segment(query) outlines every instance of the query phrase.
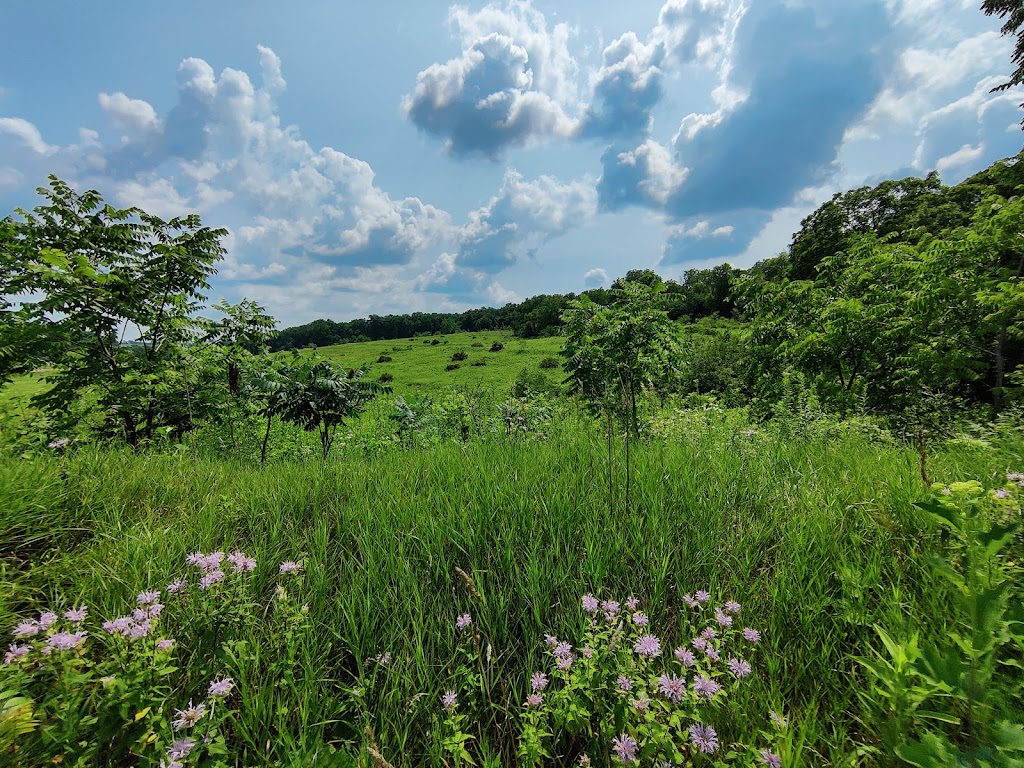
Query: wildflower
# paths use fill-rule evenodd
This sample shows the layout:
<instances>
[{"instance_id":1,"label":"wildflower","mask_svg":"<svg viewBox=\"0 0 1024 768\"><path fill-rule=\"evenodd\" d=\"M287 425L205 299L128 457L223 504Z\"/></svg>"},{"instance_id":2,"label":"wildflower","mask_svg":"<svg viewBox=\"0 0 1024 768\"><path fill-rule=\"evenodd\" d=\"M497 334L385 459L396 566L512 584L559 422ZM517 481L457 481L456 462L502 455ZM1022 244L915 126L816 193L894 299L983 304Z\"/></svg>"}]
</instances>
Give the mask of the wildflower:
<instances>
[{"instance_id":1,"label":"wildflower","mask_svg":"<svg viewBox=\"0 0 1024 768\"><path fill-rule=\"evenodd\" d=\"M687 606L692 609L698 607L700 604L694 597L689 594L684 594L683 599Z\"/></svg>"},{"instance_id":2,"label":"wildflower","mask_svg":"<svg viewBox=\"0 0 1024 768\"><path fill-rule=\"evenodd\" d=\"M710 593L705 590L699 590L695 595L695 599L698 603L703 604L710 601L711 597Z\"/></svg>"},{"instance_id":3,"label":"wildflower","mask_svg":"<svg viewBox=\"0 0 1024 768\"><path fill-rule=\"evenodd\" d=\"M619 602L611 600L606 600L602 602L601 607L604 611L608 620L613 620L619 612L621 606Z\"/></svg>"},{"instance_id":4,"label":"wildflower","mask_svg":"<svg viewBox=\"0 0 1024 768\"><path fill-rule=\"evenodd\" d=\"M749 675L752 670L751 665L743 659L731 658L727 662L727 664L730 669L737 678L743 678Z\"/></svg>"},{"instance_id":5,"label":"wildflower","mask_svg":"<svg viewBox=\"0 0 1024 768\"><path fill-rule=\"evenodd\" d=\"M1010 493L1006 490L1001 488L994 491L994 496L999 499L1004 499L1008 497Z\"/></svg>"},{"instance_id":6,"label":"wildflower","mask_svg":"<svg viewBox=\"0 0 1024 768\"><path fill-rule=\"evenodd\" d=\"M685 679L674 675L663 674L659 679L659 691L671 702L676 703L680 702L685 692Z\"/></svg>"},{"instance_id":7,"label":"wildflower","mask_svg":"<svg viewBox=\"0 0 1024 768\"><path fill-rule=\"evenodd\" d=\"M175 710L176 718L172 723L175 730L180 730L192 727L205 715L206 709L204 704L193 705L190 700L188 707L183 710Z\"/></svg>"},{"instance_id":8,"label":"wildflower","mask_svg":"<svg viewBox=\"0 0 1024 768\"><path fill-rule=\"evenodd\" d=\"M34 620L30 620L19 624L15 627L12 633L15 638L23 638L36 635L42 630L38 622Z\"/></svg>"},{"instance_id":9,"label":"wildflower","mask_svg":"<svg viewBox=\"0 0 1024 768\"><path fill-rule=\"evenodd\" d=\"M708 659L713 662L718 662L721 657L720 651L716 648L709 644L705 649L705 654Z\"/></svg>"},{"instance_id":10,"label":"wildflower","mask_svg":"<svg viewBox=\"0 0 1024 768\"><path fill-rule=\"evenodd\" d=\"M173 741L171 746L168 751L168 756L175 760L186 757L191 750L195 747L197 743L194 739L186 737L187 738L177 739Z\"/></svg>"},{"instance_id":11,"label":"wildflower","mask_svg":"<svg viewBox=\"0 0 1024 768\"><path fill-rule=\"evenodd\" d=\"M47 640L47 646L56 650L69 650L74 649L81 645L88 634L84 631L79 631L74 633L62 632L57 633L51 636Z\"/></svg>"},{"instance_id":12,"label":"wildflower","mask_svg":"<svg viewBox=\"0 0 1024 768\"><path fill-rule=\"evenodd\" d=\"M705 638L701 637L695 637L691 642L691 644L696 650L703 651L707 648L708 642Z\"/></svg>"},{"instance_id":13,"label":"wildflower","mask_svg":"<svg viewBox=\"0 0 1024 768\"><path fill-rule=\"evenodd\" d=\"M630 700L630 704L637 712L645 712L649 709L650 700L646 695L642 693L639 698Z\"/></svg>"},{"instance_id":14,"label":"wildflower","mask_svg":"<svg viewBox=\"0 0 1024 768\"><path fill-rule=\"evenodd\" d=\"M583 596L581 600L584 611L590 614L593 614L597 612L599 605L598 600L593 595L588 593Z\"/></svg>"},{"instance_id":15,"label":"wildflower","mask_svg":"<svg viewBox=\"0 0 1024 768\"><path fill-rule=\"evenodd\" d=\"M79 607L71 609L65 612L64 616L66 620L78 625L85 620L87 613L87 607L83 605Z\"/></svg>"},{"instance_id":16,"label":"wildflower","mask_svg":"<svg viewBox=\"0 0 1024 768\"><path fill-rule=\"evenodd\" d=\"M211 586L221 581L224 577L224 572L218 569L208 571L200 580L199 585L201 589L206 590Z\"/></svg>"},{"instance_id":17,"label":"wildflower","mask_svg":"<svg viewBox=\"0 0 1024 768\"><path fill-rule=\"evenodd\" d=\"M378 664L382 666L387 666L391 659L391 653L386 651L386 652L379 653L374 657L374 661Z\"/></svg>"},{"instance_id":18,"label":"wildflower","mask_svg":"<svg viewBox=\"0 0 1024 768\"><path fill-rule=\"evenodd\" d=\"M472 621L471 617L467 614L463 614L458 616L456 622L456 627L460 630L465 629L471 625Z\"/></svg>"},{"instance_id":19,"label":"wildflower","mask_svg":"<svg viewBox=\"0 0 1024 768\"><path fill-rule=\"evenodd\" d=\"M68 445L70 439L63 437L48 443L48 448L53 450L62 448Z\"/></svg>"},{"instance_id":20,"label":"wildflower","mask_svg":"<svg viewBox=\"0 0 1024 768\"><path fill-rule=\"evenodd\" d=\"M592 658L595 652L594 648L588 647L584 647L586 648L581 649L581 653L584 657L588 659Z\"/></svg>"},{"instance_id":21,"label":"wildflower","mask_svg":"<svg viewBox=\"0 0 1024 768\"><path fill-rule=\"evenodd\" d=\"M776 727L781 730L786 728L788 724L787 718L774 711L770 711L770 718L772 722Z\"/></svg>"},{"instance_id":22,"label":"wildflower","mask_svg":"<svg viewBox=\"0 0 1024 768\"><path fill-rule=\"evenodd\" d=\"M285 561L280 564L279 571L282 574L294 572L299 573L303 572L303 567L297 563L292 561Z\"/></svg>"},{"instance_id":23,"label":"wildflower","mask_svg":"<svg viewBox=\"0 0 1024 768\"><path fill-rule=\"evenodd\" d=\"M24 657L30 652L31 646L27 644L20 645L16 644L11 644L4 658L4 665L7 666L16 660Z\"/></svg>"},{"instance_id":24,"label":"wildflower","mask_svg":"<svg viewBox=\"0 0 1024 768\"><path fill-rule=\"evenodd\" d=\"M536 708L540 706L543 702L543 695L539 693L532 693L527 696L525 703L525 706L529 708Z\"/></svg>"},{"instance_id":25,"label":"wildflower","mask_svg":"<svg viewBox=\"0 0 1024 768\"><path fill-rule=\"evenodd\" d=\"M238 572L248 572L253 571L256 567L257 563L255 559L248 556L244 553L235 549L226 559Z\"/></svg>"},{"instance_id":26,"label":"wildflower","mask_svg":"<svg viewBox=\"0 0 1024 768\"><path fill-rule=\"evenodd\" d=\"M152 627L150 620L146 620L141 622L134 624L126 630L128 631L121 633L133 640L146 637L150 634Z\"/></svg>"},{"instance_id":27,"label":"wildflower","mask_svg":"<svg viewBox=\"0 0 1024 768\"><path fill-rule=\"evenodd\" d=\"M619 676L617 679L617 687L620 692L626 692L631 691L633 687L633 683L632 679L626 676Z\"/></svg>"},{"instance_id":28,"label":"wildflower","mask_svg":"<svg viewBox=\"0 0 1024 768\"><path fill-rule=\"evenodd\" d=\"M756 643L760 642L761 638L761 634L757 631L748 627L743 629L743 635L746 640L752 643Z\"/></svg>"},{"instance_id":29,"label":"wildflower","mask_svg":"<svg viewBox=\"0 0 1024 768\"><path fill-rule=\"evenodd\" d=\"M545 634L545 642L549 647L553 648L559 644L559 641L557 637L549 634Z\"/></svg>"},{"instance_id":30,"label":"wildflower","mask_svg":"<svg viewBox=\"0 0 1024 768\"><path fill-rule=\"evenodd\" d=\"M148 617L147 611L140 608L133 611L131 619L136 622L141 622L145 621Z\"/></svg>"},{"instance_id":31,"label":"wildflower","mask_svg":"<svg viewBox=\"0 0 1024 768\"><path fill-rule=\"evenodd\" d=\"M731 626L733 622L733 618L729 615L720 609L716 609L716 620L721 626L726 627Z\"/></svg>"},{"instance_id":32,"label":"wildflower","mask_svg":"<svg viewBox=\"0 0 1024 768\"><path fill-rule=\"evenodd\" d=\"M160 603L155 603L148 606L145 612L147 618L156 618L160 616L163 610L164 606Z\"/></svg>"},{"instance_id":33,"label":"wildflower","mask_svg":"<svg viewBox=\"0 0 1024 768\"><path fill-rule=\"evenodd\" d=\"M1024 481L1024 473L1008 473L1007 476L1007 480L1013 482L1017 482Z\"/></svg>"},{"instance_id":34,"label":"wildflower","mask_svg":"<svg viewBox=\"0 0 1024 768\"><path fill-rule=\"evenodd\" d=\"M648 659L656 657L661 653L660 641L655 636L648 634L638 639L634 645L634 651L639 655Z\"/></svg>"},{"instance_id":35,"label":"wildflower","mask_svg":"<svg viewBox=\"0 0 1024 768\"><path fill-rule=\"evenodd\" d=\"M588 755L582 754L579 758L579 764L580 768L589 768L591 764L591 761Z\"/></svg>"},{"instance_id":36,"label":"wildflower","mask_svg":"<svg viewBox=\"0 0 1024 768\"><path fill-rule=\"evenodd\" d=\"M161 639L156 645L156 650L163 652L171 650L174 646L176 642L174 639Z\"/></svg>"},{"instance_id":37,"label":"wildflower","mask_svg":"<svg viewBox=\"0 0 1024 768\"><path fill-rule=\"evenodd\" d=\"M548 676L541 672L535 672L531 677L531 687L532 691L537 692L544 691L548 684Z\"/></svg>"},{"instance_id":38,"label":"wildflower","mask_svg":"<svg viewBox=\"0 0 1024 768\"><path fill-rule=\"evenodd\" d=\"M678 660L682 662L685 667L692 667L695 663L695 656L690 650L684 647L680 647L675 649L675 655Z\"/></svg>"},{"instance_id":39,"label":"wildflower","mask_svg":"<svg viewBox=\"0 0 1024 768\"><path fill-rule=\"evenodd\" d=\"M620 762L628 764L636 761L638 744L635 739L627 734L623 733L618 737L613 740L613 750L617 758Z\"/></svg>"},{"instance_id":40,"label":"wildflower","mask_svg":"<svg viewBox=\"0 0 1024 768\"><path fill-rule=\"evenodd\" d=\"M41 613L38 623L41 630L48 630L57 620L57 614L51 611Z\"/></svg>"},{"instance_id":41,"label":"wildflower","mask_svg":"<svg viewBox=\"0 0 1024 768\"><path fill-rule=\"evenodd\" d=\"M734 601L727 601L724 607L725 612L731 614L735 615L739 613L741 609L741 605Z\"/></svg>"},{"instance_id":42,"label":"wildflower","mask_svg":"<svg viewBox=\"0 0 1024 768\"><path fill-rule=\"evenodd\" d=\"M761 753L761 762L770 768L781 768L781 757L768 749L764 749Z\"/></svg>"},{"instance_id":43,"label":"wildflower","mask_svg":"<svg viewBox=\"0 0 1024 768\"><path fill-rule=\"evenodd\" d=\"M640 626L647 626L649 623L649 619L646 614L641 612L636 613L632 614L632 620L635 625Z\"/></svg>"},{"instance_id":44,"label":"wildflower","mask_svg":"<svg viewBox=\"0 0 1024 768\"><path fill-rule=\"evenodd\" d=\"M705 726L699 723L695 723L689 730L690 740L700 751L706 754L711 754L717 751L719 744L717 734L713 728L709 726Z\"/></svg>"},{"instance_id":45,"label":"wildflower","mask_svg":"<svg viewBox=\"0 0 1024 768\"><path fill-rule=\"evenodd\" d=\"M721 690L721 686L713 680L703 675L698 675L694 680L692 686L695 693L701 698L711 699Z\"/></svg>"},{"instance_id":46,"label":"wildflower","mask_svg":"<svg viewBox=\"0 0 1024 768\"><path fill-rule=\"evenodd\" d=\"M220 697L227 696L234 686L233 680L230 678L219 678L210 683L208 691L209 695L213 697Z\"/></svg>"},{"instance_id":47,"label":"wildflower","mask_svg":"<svg viewBox=\"0 0 1024 768\"><path fill-rule=\"evenodd\" d=\"M553 650L553 655L557 658L562 658L571 654L572 646L566 642L559 642Z\"/></svg>"},{"instance_id":48,"label":"wildflower","mask_svg":"<svg viewBox=\"0 0 1024 768\"><path fill-rule=\"evenodd\" d=\"M712 627L707 627L701 632L700 636L707 640L712 640L717 638L717 631Z\"/></svg>"},{"instance_id":49,"label":"wildflower","mask_svg":"<svg viewBox=\"0 0 1024 768\"><path fill-rule=\"evenodd\" d=\"M639 604L639 600L635 596L630 596L625 602L626 609L630 611L635 611Z\"/></svg>"},{"instance_id":50,"label":"wildflower","mask_svg":"<svg viewBox=\"0 0 1024 768\"><path fill-rule=\"evenodd\" d=\"M158 602L160 598L160 593L157 591L145 591L137 594L137 604L140 606L147 606Z\"/></svg>"},{"instance_id":51,"label":"wildflower","mask_svg":"<svg viewBox=\"0 0 1024 768\"><path fill-rule=\"evenodd\" d=\"M179 760L173 759L161 759L158 768L184 768L184 765Z\"/></svg>"},{"instance_id":52,"label":"wildflower","mask_svg":"<svg viewBox=\"0 0 1024 768\"><path fill-rule=\"evenodd\" d=\"M557 658L556 665L559 670L565 671L569 670L576 659L576 656L572 654L568 654Z\"/></svg>"},{"instance_id":53,"label":"wildflower","mask_svg":"<svg viewBox=\"0 0 1024 768\"><path fill-rule=\"evenodd\" d=\"M169 593L178 593L184 591L187 587L187 582L181 579L176 579L166 586L166 591Z\"/></svg>"},{"instance_id":54,"label":"wildflower","mask_svg":"<svg viewBox=\"0 0 1024 768\"><path fill-rule=\"evenodd\" d=\"M444 708L452 712L458 705L457 697L454 691L449 690L444 693L441 700Z\"/></svg>"}]
</instances>

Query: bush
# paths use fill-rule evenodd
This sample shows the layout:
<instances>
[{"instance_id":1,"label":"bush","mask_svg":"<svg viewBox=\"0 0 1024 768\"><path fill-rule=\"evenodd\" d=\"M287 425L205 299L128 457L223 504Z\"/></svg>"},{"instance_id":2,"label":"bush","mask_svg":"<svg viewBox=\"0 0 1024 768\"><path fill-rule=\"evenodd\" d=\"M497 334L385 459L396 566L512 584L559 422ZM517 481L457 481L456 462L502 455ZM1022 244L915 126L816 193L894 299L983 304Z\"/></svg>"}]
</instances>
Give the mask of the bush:
<instances>
[{"instance_id":1,"label":"bush","mask_svg":"<svg viewBox=\"0 0 1024 768\"><path fill-rule=\"evenodd\" d=\"M471 347L475 347L473 348L479 347L483 347L483 344L480 342L475 342L471 344Z\"/></svg>"},{"instance_id":2,"label":"bush","mask_svg":"<svg viewBox=\"0 0 1024 768\"><path fill-rule=\"evenodd\" d=\"M557 358L549 356L540 361L540 368L545 369L553 369L559 367L560 364Z\"/></svg>"},{"instance_id":3,"label":"bush","mask_svg":"<svg viewBox=\"0 0 1024 768\"><path fill-rule=\"evenodd\" d=\"M491 346L489 352L498 352L504 349L503 343L495 341Z\"/></svg>"},{"instance_id":4,"label":"bush","mask_svg":"<svg viewBox=\"0 0 1024 768\"><path fill-rule=\"evenodd\" d=\"M435 346L440 344L441 342L440 340L435 338L430 341L431 346Z\"/></svg>"},{"instance_id":5,"label":"bush","mask_svg":"<svg viewBox=\"0 0 1024 768\"><path fill-rule=\"evenodd\" d=\"M472 366L477 367L487 366L486 360L476 360L471 363Z\"/></svg>"},{"instance_id":6,"label":"bush","mask_svg":"<svg viewBox=\"0 0 1024 768\"><path fill-rule=\"evenodd\" d=\"M390 373L385 372L380 375L377 380L381 383L389 383L394 380L394 376Z\"/></svg>"},{"instance_id":7,"label":"bush","mask_svg":"<svg viewBox=\"0 0 1024 768\"><path fill-rule=\"evenodd\" d=\"M468 354L464 351L460 350L452 354L451 359L453 361L464 361L468 359Z\"/></svg>"},{"instance_id":8,"label":"bush","mask_svg":"<svg viewBox=\"0 0 1024 768\"><path fill-rule=\"evenodd\" d=\"M451 371L459 369L461 367L459 363L450 363L446 366L445 370L447 371Z\"/></svg>"},{"instance_id":9,"label":"bush","mask_svg":"<svg viewBox=\"0 0 1024 768\"><path fill-rule=\"evenodd\" d=\"M392 357L387 355L382 354L377 358L377 363L385 363L392 362Z\"/></svg>"}]
</instances>

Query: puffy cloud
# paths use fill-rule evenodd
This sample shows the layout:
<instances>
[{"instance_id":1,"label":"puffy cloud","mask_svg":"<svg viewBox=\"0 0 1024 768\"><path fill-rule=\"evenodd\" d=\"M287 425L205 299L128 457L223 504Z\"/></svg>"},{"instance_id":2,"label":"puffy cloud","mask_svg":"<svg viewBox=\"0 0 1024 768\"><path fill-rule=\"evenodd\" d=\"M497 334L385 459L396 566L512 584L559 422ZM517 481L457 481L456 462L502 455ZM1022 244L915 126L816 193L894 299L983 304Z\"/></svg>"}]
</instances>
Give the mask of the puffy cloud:
<instances>
[{"instance_id":1,"label":"puffy cloud","mask_svg":"<svg viewBox=\"0 0 1024 768\"><path fill-rule=\"evenodd\" d=\"M602 268L593 268L583 274L584 285L588 288L596 288L605 285L609 283L609 277L607 271Z\"/></svg>"},{"instance_id":2,"label":"puffy cloud","mask_svg":"<svg viewBox=\"0 0 1024 768\"><path fill-rule=\"evenodd\" d=\"M663 97L665 76L670 67L694 61L713 64L727 54L731 26L743 8L731 9L729 0L668 0L660 10L658 23L643 43L632 30L622 35L604 49L602 66L591 78L592 99L580 124L580 135L607 138L640 136L650 129L653 109Z\"/></svg>"},{"instance_id":3,"label":"puffy cloud","mask_svg":"<svg viewBox=\"0 0 1024 768\"><path fill-rule=\"evenodd\" d=\"M523 146L537 139L572 135L577 123L566 114L566 106L573 101L576 63L568 50L569 27L559 23L549 33L545 18L527 2L510 2L503 7L491 4L475 14L456 7L450 11L449 21L460 30L464 48L460 56L443 64L437 62L419 73L414 89L401 102L407 117L420 129L445 140L446 151L456 156L475 155L498 158L507 147Z\"/></svg>"},{"instance_id":4,"label":"puffy cloud","mask_svg":"<svg viewBox=\"0 0 1024 768\"><path fill-rule=\"evenodd\" d=\"M725 260L735 261L735 257L743 253L751 239L759 232L770 219L770 213L758 210L734 211L727 214L731 223L723 223L721 215L676 223L667 227L665 243L662 250L660 264L665 265L696 262L715 264Z\"/></svg>"},{"instance_id":5,"label":"puffy cloud","mask_svg":"<svg viewBox=\"0 0 1024 768\"><path fill-rule=\"evenodd\" d=\"M858 2L827 7L773 4L756 5L744 14L736 31L735 57L729 76L734 87L748 96L717 121L696 128L684 121L674 143L679 165L688 168L687 179L669 199L666 210L680 218L735 209L769 210L788 203L798 190L830 174L846 130L867 109L881 89L888 22L880 4L872 2Z\"/></svg>"},{"instance_id":6,"label":"puffy cloud","mask_svg":"<svg viewBox=\"0 0 1024 768\"><path fill-rule=\"evenodd\" d=\"M470 213L468 222L458 233L459 246L458 263L488 272L497 271L533 254L539 246L570 229L579 226L596 213L596 193L592 185L585 182L562 183L550 176L541 176L535 181L526 181L518 172L510 171L505 174L502 187L486 206Z\"/></svg>"},{"instance_id":7,"label":"puffy cloud","mask_svg":"<svg viewBox=\"0 0 1024 768\"><path fill-rule=\"evenodd\" d=\"M23 118L0 117L0 136L5 135L21 146L39 155L48 156L57 151L57 147L47 144L36 126Z\"/></svg>"},{"instance_id":8,"label":"puffy cloud","mask_svg":"<svg viewBox=\"0 0 1024 768\"><path fill-rule=\"evenodd\" d=\"M639 205L657 208L663 207L671 195L685 180L687 170L676 165L668 149L662 145L649 139L634 149L621 151L613 147L606 150L602 157L603 172L598 182L597 189L601 206L605 210L618 210L630 205Z\"/></svg>"},{"instance_id":9,"label":"puffy cloud","mask_svg":"<svg viewBox=\"0 0 1024 768\"><path fill-rule=\"evenodd\" d=\"M130 98L122 92L112 93L99 93L98 100L101 109L109 116L112 121L126 136L136 138L143 137L160 127L155 109L147 101Z\"/></svg>"},{"instance_id":10,"label":"puffy cloud","mask_svg":"<svg viewBox=\"0 0 1024 768\"><path fill-rule=\"evenodd\" d=\"M996 158L1010 156L1020 151L1021 144L1019 102L1024 98L1020 87L992 94L991 89L1002 81L1002 77L989 77L979 81L971 93L925 115L921 120L918 130L919 141L912 164L920 173L937 167L943 173L945 182L953 183L982 168Z\"/></svg>"}]
</instances>

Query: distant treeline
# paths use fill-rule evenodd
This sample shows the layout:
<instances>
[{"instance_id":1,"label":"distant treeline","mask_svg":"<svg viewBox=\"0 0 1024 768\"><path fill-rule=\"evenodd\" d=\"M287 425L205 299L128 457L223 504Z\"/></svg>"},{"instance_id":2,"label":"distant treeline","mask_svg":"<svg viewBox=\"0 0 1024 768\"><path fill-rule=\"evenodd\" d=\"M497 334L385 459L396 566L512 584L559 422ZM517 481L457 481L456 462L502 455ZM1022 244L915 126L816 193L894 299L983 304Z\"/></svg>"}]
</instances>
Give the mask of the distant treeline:
<instances>
[{"instance_id":1,"label":"distant treeline","mask_svg":"<svg viewBox=\"0 0 1024 768\"><path fill-rule=\"evenodd\" d=\"M1000 162L954 186L943 185L935 171L923 179L914 176L836 194L803 221L788 249L743 271L724 264L708 269L688 269L679 281L666 280L666 292L672 297L670 317L695 321L712 315L731 319L742 301L737 291L738 279L750 273L769 281L814 280L821 260L846 250L857 237L871 232L890 242L916 242L923 236L970 225L977 205L989 194L1012 198L1024 182L1024 153ZM282 330L271 342L272 351L364 341L397 339L426 335L506 329L523 338L556 335L561 327L560 316L577 294L540 295L498 308L483 307L459 313L416 313L376 316L344 322L322 319ZM652 284L663 279L652 270L632 270L608 289L599 288L584 292L597 304L611 304L621 279Z\"/></svg>"}]
</instances>

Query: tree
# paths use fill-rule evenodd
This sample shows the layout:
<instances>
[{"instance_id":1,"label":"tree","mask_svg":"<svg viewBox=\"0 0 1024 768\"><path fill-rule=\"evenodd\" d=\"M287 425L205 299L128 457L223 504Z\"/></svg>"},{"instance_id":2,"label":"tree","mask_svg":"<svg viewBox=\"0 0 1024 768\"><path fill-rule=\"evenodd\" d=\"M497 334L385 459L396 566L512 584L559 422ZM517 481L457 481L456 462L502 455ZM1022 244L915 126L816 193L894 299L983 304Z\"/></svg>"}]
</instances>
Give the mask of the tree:
<instances>
[{"instance_id":1,"label":"tree","mask_svg":"<svg viewBox=\"0 0 1024 768\"><path fill-rule=\"evenodd\" d=\"M664 284L659 283L652 287L641 283L623 282L613 293L616 299L609 306L600 306L585 295L571 302L562 316L566 337L561 353L565 359L566 383L580 393L593 411L606 413L610 423L613 415L626 427L626 499L629 504L629 444L639 433L637 398L643 389L649 387L664 390L665 383L673 378L673 361L676 349L675 335L663 303ZM611 431L609 427L609 453L611 449Z\"/></svg>"},{"instance_id":2,"label":"tree","mask_svg":"<svg viewBox=\"0 0 1024 768\"><path fill-rule=\"evenodd\" d=\"M93 190L80 194L52 175L49 187L37 190L47 201L32 212L17 209L18 219L7 217L0 232L0 294L20 303L17 318L33 327L54 369L47 392L36 397L36 403L57 415L97 414L101 432L119 437L137 447L161 430L180 433L193 426L189 395L196 374L184 361L183 353L196 328L195 313L201 305L216 262L225 253L220 241L227 230L203 227L197 215L162 220L137 208L115 209Z\"/></svg>"},{"instance_id":3,"label":"tree","mask_svg":"<svg viewBox=\"0 0 1024 768\"><path fill-rule=\"evenodd\" d=\"M346 377L326 361L307 360L284 374L288 378L278 387L269 386L268 435L269 421L275 415L308 431L317 431L320 438L323 458L327 459L335 438L338 427L345 425L347 419L357 416L369 401L388 388L380 384L363 380L364 371L355 369Z\"/></svg>"},{"instance_id":4,"label":"tree","mask_svg":"<svg viewBox=\"0 0 1024 768\"><path fill-rule=\"evenodd\" d=\"M1015 70L1007 81L993 88L992 92L1005 90L1018 85L1024 84L1024 31L1020 28L1024 27L1024 3L1019 0L983 0L981 10L988 16L996 16L1006 20L1000 31L1003 36L1016 35L1017 39L1011 60L1016 66ZM1024 127L1024 119L1021 126Z\"/></svg>"}]
</instances>

